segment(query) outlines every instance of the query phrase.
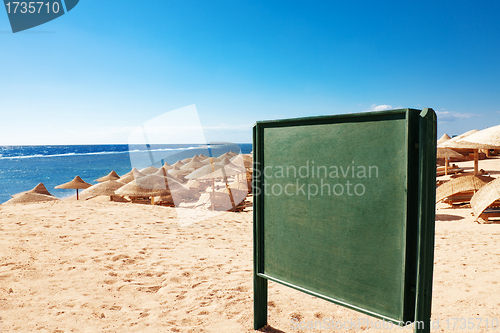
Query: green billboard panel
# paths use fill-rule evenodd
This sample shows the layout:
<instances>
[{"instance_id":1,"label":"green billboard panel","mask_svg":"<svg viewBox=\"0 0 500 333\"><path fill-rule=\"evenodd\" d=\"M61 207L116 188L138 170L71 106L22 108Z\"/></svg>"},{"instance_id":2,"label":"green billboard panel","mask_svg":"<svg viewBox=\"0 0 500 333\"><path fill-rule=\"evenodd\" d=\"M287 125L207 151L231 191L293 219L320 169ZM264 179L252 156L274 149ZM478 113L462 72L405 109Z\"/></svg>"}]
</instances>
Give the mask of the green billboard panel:
<instances>
[{"instance_id":1,"label":"green billboard panel","mask_svg":"<svg viewBox=\"0 0 500 333\"><path fill-rule=\"evenodd\" d=\"M256 327L265 322L258 318L264 304L260 300L267 299L266 288L267 280L275 281L373 316L401 324L414 321L417 302L417 285L424 282L418 276L425 271L426 281L432 281L432 259L433 239L422 239L420 224L431 225L433 231L433 205L424 206L423 191L432 196L431 189L423 186L435 182L435 170L424 167L435 163L435 113L431 110L402 109L380 112L260 122L254 126L254 206L254 242Z\"/></svg>"}]
</instances>

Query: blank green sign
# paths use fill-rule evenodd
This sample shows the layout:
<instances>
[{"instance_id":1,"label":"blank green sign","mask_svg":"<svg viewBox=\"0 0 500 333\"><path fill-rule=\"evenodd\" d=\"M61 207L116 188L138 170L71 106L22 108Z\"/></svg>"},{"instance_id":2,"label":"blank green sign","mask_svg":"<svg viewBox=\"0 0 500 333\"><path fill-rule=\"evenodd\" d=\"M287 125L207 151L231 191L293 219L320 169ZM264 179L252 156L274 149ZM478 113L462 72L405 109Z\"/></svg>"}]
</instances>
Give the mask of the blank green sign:
<instances>
[{"instance_id":1,"label":"blank green sign","mask_svg":"<svg viewBox=\"0 0 500 333\"><path fill-rule=\"evenodd\" d=\"M258 165L256 174L257 216L258 229L257 238L258 275L293 287L377 317L400 322L413 320L415 307L416 252L416 191L418 147L412 140L418 134L413 130L414 114L404 109L373 115L361 115L327 118L310 118L305 121L271 122L258 124L256 161Z\"/></svg>"}]
</instances>

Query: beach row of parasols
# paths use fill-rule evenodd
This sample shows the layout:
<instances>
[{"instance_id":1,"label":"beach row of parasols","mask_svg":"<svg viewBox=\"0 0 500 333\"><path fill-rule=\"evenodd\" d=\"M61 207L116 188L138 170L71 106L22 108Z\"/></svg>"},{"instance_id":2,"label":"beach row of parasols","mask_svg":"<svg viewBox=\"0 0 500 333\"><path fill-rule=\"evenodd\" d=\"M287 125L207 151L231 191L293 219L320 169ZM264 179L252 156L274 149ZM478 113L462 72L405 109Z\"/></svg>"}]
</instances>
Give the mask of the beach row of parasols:
<instances>
[{"instance_id":1,"label":"beach row of parasols","mask_svg":"<svg viewBox=\"0 0 500 333\"><path fill-rule=\"evenodd\" d=\"M478 169L479 149L500 149L500 124L480 131L476 130L472 130L455 137L451 138L446 134L438 140L438 147L437 158L445 158L445 174L447 174L448 164L448 158L453 157L459 158L464 156L453 150L454 149L473 149L474 153L474 175L478 175L479 173Z\"/></svg>"},{"instance_id":2,"label":"beach row of parasols","mask_svg":"<svg viewBox=\"0 0 500 333\"><path fill-rule=\"evenodd\" d=\"M81 194L88 198L103 195L112 196L146 197L167 196L177 194L180 198L191 190L183 183L187 180L212 180L212 187L215 179L224 178L227 188L227 177L245 174L250 171L252 164L251 156L238 154L230 152L215 158L208 158L200 154L193 157L179 161L171 165L165 163L161 168L149 167L139 170L135 168L128 173L120 177L114 170L107 175L98 179L99 184L93 186L77 176L70 182L54 187L60 189L77 189L77 201L79 198L79 190L84 190ZM14 195L7 203L30 202L58 200L50 194L44 185L40 183L32 190ZM231 197L231 191L228 186L228 190Z\"/></svg>"}]
</instances>

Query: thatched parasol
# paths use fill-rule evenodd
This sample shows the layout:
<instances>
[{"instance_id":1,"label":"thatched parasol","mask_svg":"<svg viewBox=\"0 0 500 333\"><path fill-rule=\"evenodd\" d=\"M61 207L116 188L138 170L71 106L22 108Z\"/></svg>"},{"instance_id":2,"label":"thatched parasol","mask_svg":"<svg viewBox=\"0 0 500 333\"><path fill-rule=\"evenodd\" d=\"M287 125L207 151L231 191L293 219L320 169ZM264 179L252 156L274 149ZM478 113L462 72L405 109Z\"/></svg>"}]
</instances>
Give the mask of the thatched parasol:
<instances>
[{"instance_id":1,"label":"thatched parasol","mask_svg":"<svg viewBox=\"0 0 500 333\"><path fill-rule=\"evenodd\" d=\"M96 181L101 182L105 182L109 180L117 180L121 177L113 170L107 175L96 180Z\"/></svg>"},{"instance_id":2,"label":"thatched parasol","mask_svg":"<svg viewBox=\"0 0 500 333\"><path fill-rule=\"evenodd\" d=\"M176 167L179 168L185 164L186 163L180 162L182 161L179 161L175 162L173 165L172 163L172 167Z\"/></svg>"},{"instance_id":3,"label":"thatched parasol","mask_svg":"<svg viewBox=\"0 0 500 333\"><path fill-rule=\"evenodd\" d=\"M190 162L180 167L180 170L194 171L195 170L208 164L199 161L195 161L194 158Z\"/></svg>"},{"instance_id":4,"label":"thatched parasol","mask_svg":"<svg viewBox=\"0 0 500 333\"><path fill-rule=\"evenodd\" d=\"M32 189L31 190L22 192L12 195L13 198L23 195L25 193L31 193L47 195L52 196L52 195L46 188L43 183L40 183L37 185Z\"/></svg>"},{"instance_id":5,"label":"thatched parasol","mask_svg":"<svg viewBox=\"0 0 500 333\"><path fill-rule=\"evenodd\" d=\"M446 141L451 139L451 137L447 134L445 132L441 138L437 140L437 143L438 145Z\"/></svg>"},{"instance_id":6,"label":"thatched parasol","mask_svg":"<svg viewBox=\"0 0 500 333\"><path fill-rule=\"evenodd\" d=\"M240 166L244 166L245 168L250 169L252 168L253 160L252 156L241 154L238 155L233 157L229 160L233 163Z\"/></svg>"},{"instance_id":7,"label":"thatched parasol","mask_svg":"<svg viewBox=\"0 0 500 333\"><path fill-rule=\"evenodd\" d=\"M496 147L487 144L467 141L466 140L473 135L479 132L478 130L472 130L446 141L439 145L438 148L442 147L451 148L466 148L474 150L474 174L478 176L478 163L479 157L478 150L481 149L495 148Z\"/></svg>"},{"instance_id":8,"label":"thatched parasol","mask_svg":"<svg viewBox=\"0 0 500 333\"><path fill-rule=\"evenodd\" d=\"M162 167L163 169L168 170L172 169L174 167L172 166L166 162L165 162L163 166Z\"/></svg>"},{"instance_id":9,"label":"thatched parasol","mask_svg":"<svg viewBox=\"0 0 500 333\"><path fill-rule=\"evenodd\" d=\"M132 181L137 178L145 176L145 175L140 172L135 168L132 169L132 170L118 179L118 181L125 183L128 183Z\"/></svg>"},{"instance_id":10,"label":"thatched parasol","mask_svg":"<svg viewBox=\"0 0 500 333\"><path fill-rule=\"evenodd\" d=\"M79 199L78 190L81 189L86 189L92 186L92 184L90 184L84 181L78 176L76 176L73 180L67 183L62 184L55 187L57 189L76 189L77 199L78 200Z\"/></svg>"},{"instance_id":11,"label":"thatched parasol","mask_svg":"<svg viewBox=\"0 0 500 333\"><path fill-rule=\"evenodd\" d=\"M188 191L188 189L180 183L172 179L165 177L154 175L147 175L147 176L138 178L129 183L115 191L115 194L124 196L135 197L148 197L163 196L170 195L174 191Z\"/></svg>"},{"instance_id":12,"label":"thatched parasol","mask_svg":"<svg viewBox=\"0 0 500 333\"><path fill-rule=\"evenodd\" d=\"M191 171L189 170L182 170L177 167L175 167L169 170L168 171L169 174L176 177L188 175Z\"/></svg>"},{"instance_id":13,"label":"thatched parasol","mask_svg":"<svg viewBox=\"0 0 500 333\"><path fill-rule=\"evenodd\" d=\"M487 148L500 148L500 125L496 125L498 126L490 127L470 135L460 141L471 143L479 144Z\"/></svg>"},{"instance_id":14,"label":"thatched parasol","mask_svg":"<svg viewBox=\"0 0 500 333\"><path fill-rule=\"evenodd\" d=\"M207 159L205 158L201 158L200 156L196 155L191 159L191 161L196 162L203 162L204 159Z\"/></svg>"},{"instance_id":15,"label":"thatched parasol","mask_svg":"<svg viewBox=\"0 0 500 333\"><path fill-rule=\"evenodd\" d=\"M448 168L449 162L448 158L451 157L457 158L461 158L465 157L461 154L451 149L447 148L438 148L437 151L437 158L444 158L445 160L445 175L449 174L448 173Z\"/></svg>"},{"instance_id":16,"label":"thatched parasol","mask_svg":"<svg viewBox=\"0 0 500 333\"><path fill-rule=\"evenodd\" d=\"M218 163L222 161L223 160L215 157L208 157L201 162L203 162L207 164L214 163Z\"/></svg>"},{"instance_id":17,"label":"thatched parasol","mask_svg":"<svg viewBox=\"0 0 500 333\"><path fill-rule=\"evenodd\" d=\"M180 174L179 177L171 174L168 171L170 170L166 170L162 167L154 174L153 175L165 177L169 179L170 180L172 180L177 183L183 183L185 179L181 179L182 177L184 175ZM171 170L173 170L172 168ZM181 178L179 178L180 176Z\"/></svg>"},{"instance_id":18,"label":"thatched parasol","mask_svg":"<svg viewBox=\"0 0 500 333\"><path fill-rule=\"evenodd\" d=\"M156 173L158 170L158 168L151 166L144 168L138 171L144 175L148 175Z\"/></svg>"},{"instance_id":19,"label":"thatched parasol","mask_svg":"<svg viewBox=\"0 0 500 333\"><path fill-rule=\"evenodd\" d=\"M195 178L199 180L204 180L221 178L225 178L227 177L245 173L245 171L240 170L236 170L232 168L228 168L224 167L222 168L218 168L213 172L209 174L199 177Z\"/></svg>"},{"instance_id":20,"label":"thatched parasol","mask_svg":"<svg viewBox=\"0 0 500 333\"><path fill-rule=\"evenodd\" d=\"M186 184L186 186L190 189L200 191L205 191L208 186L209 186L207 183L198 181L194 179L190 179Z\"/></svg>"},{"instance_id":21,"label":"thatched parasol","mask_svg":"<svg viewBox=\"0 0 500 333\"><path fill-rule=\"evenodd\" d=\"M60 200L52 195L48 195L36 193L30 193L26 192L24 193L20 193L20 195L16 196L4 203L2 204L4 205L19 204L27 204L40 202L55 201Z\"/></svg>"},{"instance_id":22,"label":"thatched parasol","mask_svg":"<svg viewBox=\"0 0 500 333\"><path fill-rule=\"evenodd\" d=\"M230 165L225 166L220 164L208 164L194 171L185 177L187 179L196 179L201 180L205 179L208 180L212 179L212 191L215 192L214 185L214 179L219 178L223 178L227 189L228 187L229 197L233 208L235 208L233 197L231 191L228 186L227 181L227 177L243 173L245 173L245 169L237 166L235 168L231 167L232 163L228 160L222 163L225 163L229 162ZM214 209L214 207L211 208Z\"/></svg>"},{"instance_id":23,"label":"thatched parasol","mask_svg":"<svg viewBox=\"0 0 500 333\"><path fill-rule=\"evenodd\" d=\"M500 178L498 178L485 185L475 193L470 202L475 217L478 219L485 209L489 207L492 203L500 199Z\"/></svg>"},{"instance_id":24,"label":"thatched parasol","mask_svg":"<svg viewBox=\"0 0 500 333\"><path fill-rule=\"evenodd\" d=\"M232 163L229 158L225 157L221 162L217 163L218 165L222 165L227 167L230 168L237 170L241 170L243 174L245 171L245 167L243 166Z\"/></svg>"},{"instance_id":25,"label":"thatched parasol","mask_svg":"<svg viewBox=\"0 0 500 333\"><path fill-rule=\"evenodd\" d=\"M231 158L237 155L238 154L234 153L231 151L232 152L227 152L217 157L221 160L221 161L226 158Z\"/></svg>"},{"instance_id":26,"label":"thatched parasol","mask_svg":"<svg viewBox=\"0 0 500 333\"><path fill-rule=\"evenodd\" d=\"M447 140L440 144L438 144L438 147L445 148L469 148L474 149L475 146L470 147L465 144L457 144L457 141L461 140L466 137L475 133L479 131L477 130L471 130L459 135L454 137L448 140Z\"/></svg>"},{"instance_id":27,"label":"thatched parasol","mask_svg":"<svg viewBox=\"0 0 500 333\"><path fill-rule=\"evenodd\" d=\"M225 168L223 165L217 164L208 164L188 174L185 178L188 179L207 179L224 178L224 174L228 176L235 176L233 175L244 173L241 168L233 168L229 166ZM215 177L206 177L212 174L219 171ZM224 173L220 171L224 169Z\"/></svg>"},{"instance_id":28,"label":"thatched parasol","mask_svg":"<svg viewBox=\"0 0 500 333\"><path fill-rule=\"evenodd\" d=\"M126 185L125 183L119 181L113 180L109 180L104 182L94 185L88 188L81 192L80 196L83 198L89 198L102 195L105 196L110 196L112 201L112 196L115 195L115 191L122 187Z\"/></svg>"},{"instance_id":29,"label":"thatched parasol","mask_svg":"<svg viewBox=\"0 0 500 333\"><path fill-rule=\"evenodd\" d=\"M479 190L482 187L496 178L485 176L480 176L471 175L467 176L464 176L453 179L443 184L436 189L436 203L448 197L462 192L475 191Z\"/></svg>"},{"instance_id":30,"label":"thatched parasol","mask_svg":"<svg viewBox=\"0 0 500 333\"><path fill-rule=\"evenodd\" d=\"M438 148L437 151L437 158L444 158L451 157L458 158L462 158L465 157L461 154L449 148Z\"/></svg>"}]
</instances>

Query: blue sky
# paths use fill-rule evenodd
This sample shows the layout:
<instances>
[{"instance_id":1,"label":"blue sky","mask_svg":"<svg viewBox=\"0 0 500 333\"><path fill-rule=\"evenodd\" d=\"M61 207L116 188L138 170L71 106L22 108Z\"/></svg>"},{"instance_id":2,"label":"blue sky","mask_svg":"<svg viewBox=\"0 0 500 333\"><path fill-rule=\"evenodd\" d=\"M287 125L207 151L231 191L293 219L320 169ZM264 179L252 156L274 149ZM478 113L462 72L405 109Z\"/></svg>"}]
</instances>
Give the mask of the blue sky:
<instances>
[{"instance_id":1,"label":"blue sky","mask_svg":"<svg viewBox=\"0 0 500 333\"><path fill-rule=\"evenodd\" d=\"M0 8L0 145L25 144L62 144L127 143L128 136L137 126L167 112L195 104L207 141L251 142L251 126L258 120L344 113L403 107L421 108L432 107L438 114L438 134L456 135L471 129L483 129L500 123L500 1L356 1L344 2L322 1L168 1L82 0L73 10L57 19L24 32L12 34L6 11Z\"/></svg>"}]
</instances>

